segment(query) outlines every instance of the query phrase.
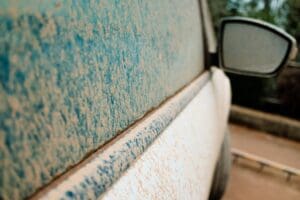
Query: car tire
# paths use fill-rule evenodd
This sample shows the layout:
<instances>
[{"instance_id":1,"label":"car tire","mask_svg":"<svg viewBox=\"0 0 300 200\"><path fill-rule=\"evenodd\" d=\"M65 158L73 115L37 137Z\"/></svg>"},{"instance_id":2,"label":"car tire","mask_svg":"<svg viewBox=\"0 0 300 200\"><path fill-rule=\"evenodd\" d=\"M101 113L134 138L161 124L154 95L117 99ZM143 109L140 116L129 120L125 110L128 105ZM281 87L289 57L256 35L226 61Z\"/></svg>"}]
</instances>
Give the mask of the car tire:
<instances>
[{"instance_id":1,"label":"car tire","mask_svg":"<svg viewBox=\"0 0 300 200\"><path fill-rule=\"evenodd\" d=\"M225 134L224 139L216 166L214 173L213 180L211 187L209 198L209 200L220 200L222 197L226 189L227 184L229 179L231 166L231 162L230 143L230 135L228 129Z\"/></svg>"}]
</instances>

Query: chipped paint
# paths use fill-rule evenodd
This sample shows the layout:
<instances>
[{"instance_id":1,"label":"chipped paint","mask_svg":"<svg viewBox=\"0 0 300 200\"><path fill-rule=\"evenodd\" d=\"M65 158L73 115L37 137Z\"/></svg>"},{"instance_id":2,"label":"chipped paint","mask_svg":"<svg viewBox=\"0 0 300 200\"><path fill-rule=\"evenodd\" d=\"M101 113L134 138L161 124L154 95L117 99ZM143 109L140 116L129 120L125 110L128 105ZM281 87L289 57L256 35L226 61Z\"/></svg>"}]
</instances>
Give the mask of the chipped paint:
<instances>
[{"instance_id":1,"label":"chipped paint","mask_svg":"<svg viewBox=\"0 0 300 200\"><path fill-rule=\"evenodd\" d=\"M0 199L19 199L29 195L79 161L88 153L98 148L145 114L150 109L157 106L168 97L172 95L198 75L203 70L203 55L198 4L196 0L162 0L144 1L134 0L122 1L96 0L86 1L82 0L74 1L68 0L60 3L54 0L45 1L27 0L16 1L2 0L0 4L0 168Z\"/></svg>"},{"instance_id":2,"label":"chipped paint","mask_svg":"<svg viewBox=\"0 0 300 200\"><path fill-rule=\"evenodd\" d=\"M198 93L203 86L210 80L210 75L208 71L181 92L167 101L159 108L146 116L135 126L123 133L121 137L117 138L98 152L93 154L92 158L81 164L80 166L53 183L47 188L41 191L36 195L35 199L96 199L100 197L133 163L163 131L189 103Z\"/></svg>"}]
</instances>

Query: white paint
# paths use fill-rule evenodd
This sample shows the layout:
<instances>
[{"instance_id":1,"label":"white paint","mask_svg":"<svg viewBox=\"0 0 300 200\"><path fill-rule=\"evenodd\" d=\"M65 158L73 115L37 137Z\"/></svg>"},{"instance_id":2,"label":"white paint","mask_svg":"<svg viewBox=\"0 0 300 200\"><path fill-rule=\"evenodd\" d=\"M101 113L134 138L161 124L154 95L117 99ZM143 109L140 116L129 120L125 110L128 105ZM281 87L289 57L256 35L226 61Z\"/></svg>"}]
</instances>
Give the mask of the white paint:
<instances>
[{"instance_id":1,"label":"white paint","mask_svg":"<svg viewBox=\"0 0 300 200\"><path fill-rule=\"evenodd\" d=\"M110 184L108 178L118 178L119 174L117 173L123 173L121 164L125 165L133 162L131 155L123 153L127 151L128 153L133 152L136 156L140 155L139 150L142 146L132 147L128 149L127 141L133 141L139 137L138 135L142 133L144 138L154 137L160 134L161 128L165 128L169 121L174 119L198 93L210 79L211 74L207 71L183 89L181 92L170 98L159 107L148 114L134 125L116 138L94 153L84 161L54 181L47 187L39 191L39 193L35 195L33 199L66 199L66 193L72 192L74 196L78 195L82 198L89 199L95 199L98 197L95 193L95 183L100 184L106 183L108 187ZM118 156L121 151L122 155L118 160L113 166L115 172L112 176L108 177L98 172L98 167L109 160L110 160L110 156ZM93 184L87 184L86 179L93 179ZM154 128L159 121L161 125L160 129ZM84 182L85 187L81 186ZM140 145L144 145L141 142Z\"/></svg>"},{"instance_id":2,"label":"white paint","mask_svg":"<svg viewBox=\"0 0 300 200\"><path fill-rule=\"evenodd\" d=\"M231 91L230 82L227 76L225 76L224 72L216 67L212 67L211 69L212 75L212 80L216 101L217 99L219 118L219 122L218 124L221 130L225 130L227 126L227 122L229 114L229 110L231 102Z\"/></svg>"},{"instance_id":3,"label":"white paint","mask_svg":"<svg viewBox=\"0 0 300 200\"><path fill-rule=\"evenodd\" d=\"M213 173L225 130L229 108L230 98L230 92L229 83L223 72L217 69L212 69L212 79L199 93L183 111L148 149L108 191L104 194L103 199L183 199L207 199L209 192Z\"/></svg>"}]
</instances>

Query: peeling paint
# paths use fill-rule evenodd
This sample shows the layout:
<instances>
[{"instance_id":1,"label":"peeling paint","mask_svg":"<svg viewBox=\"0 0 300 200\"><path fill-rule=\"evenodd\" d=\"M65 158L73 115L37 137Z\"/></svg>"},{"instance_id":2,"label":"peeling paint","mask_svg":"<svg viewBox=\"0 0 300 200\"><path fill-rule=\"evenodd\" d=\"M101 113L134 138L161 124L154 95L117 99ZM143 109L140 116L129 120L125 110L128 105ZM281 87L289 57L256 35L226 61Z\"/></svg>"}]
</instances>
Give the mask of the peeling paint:
<instances>
[{"instance_id":1,"label":"peeling paint","mask_svg":"<svg viewBox=\"0 0 300 200\"><path fill-rule=\"evenodd\" d=\"M188 83L202 71L203 61L199 55L203 55L198 4L197 0L166 0L142 1L136 0L120 1L98 0L86 1L82 0L74 1L69 0L59 3L54 0L45 1L27 0L16 1L2 0L0 4L0 165L0 199L19 199L29 195L71 166L77 163L88 153L96 149L142 116L150 109L157 106L164 100Z\"/></svg>"}]
</instances>

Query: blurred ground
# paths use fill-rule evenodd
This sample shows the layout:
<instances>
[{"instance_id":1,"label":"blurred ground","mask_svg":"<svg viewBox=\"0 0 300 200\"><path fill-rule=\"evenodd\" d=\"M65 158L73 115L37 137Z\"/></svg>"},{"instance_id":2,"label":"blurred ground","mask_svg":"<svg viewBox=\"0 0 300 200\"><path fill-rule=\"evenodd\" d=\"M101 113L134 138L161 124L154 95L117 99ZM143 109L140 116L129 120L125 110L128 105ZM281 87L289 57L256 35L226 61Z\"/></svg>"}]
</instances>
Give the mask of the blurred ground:
<instances>
[{"instance_id":1,"label":"blurred ground","mask_svg":"<svg viewBox=\"0 0 300 200\"><path fill-rule=\"evenodd\" d=\"M267 167L262 171L259 170L259 165L254 162L241 159L238 159L232 166L230 181L223 200L250 200L257 199L280 200L296 200L300 199L300 177L293 176L290 181L286 181L286 174L280 171ZM300 169L300 143L269 135L264 132L258 131L234 124L230 124L231 136L231 146L235 148L276 162L282 164L295 168Z\"/></svg>"}]
</instances>

